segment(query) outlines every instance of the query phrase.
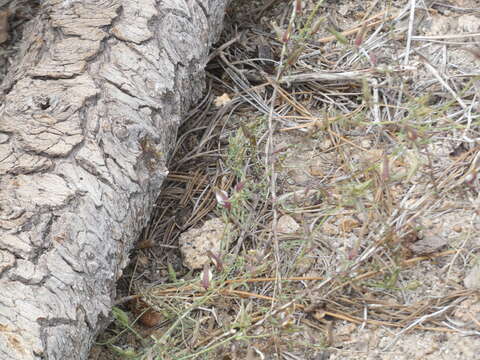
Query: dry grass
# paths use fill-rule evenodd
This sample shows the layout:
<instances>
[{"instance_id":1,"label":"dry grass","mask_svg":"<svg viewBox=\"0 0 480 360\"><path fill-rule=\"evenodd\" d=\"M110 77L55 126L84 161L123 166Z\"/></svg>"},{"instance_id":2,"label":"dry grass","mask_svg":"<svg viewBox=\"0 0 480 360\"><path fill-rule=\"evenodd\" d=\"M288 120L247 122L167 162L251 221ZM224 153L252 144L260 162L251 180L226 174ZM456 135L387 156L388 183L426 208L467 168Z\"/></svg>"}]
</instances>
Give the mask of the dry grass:
<instances>
[{"instance_id":1,"label":"dry grass","mask_svg":"<svg viewBox=\"0 0 480 360\"><path fill-rule=\"evenodd\" d=\"M213 54L209 69L209 90L203 102L189 114L170 165L171 172L158 202L155 215L141 240L139 253L128 277L127 292L118 304L116 325L106 337L117 354L140 359L295 359L313 358L342 344L334 332L337 322L347 322L363 328L371 326L393 329L397 339L414 329L479 336L479 320L460 324L452 320L458 304L480 293L466 289L454 275L462 276L478 254L472 230L478 222L479 118L478 85L480 73L465 70L439 51L460 50L478 64L478 51L470 45L475 36L417 36L420 21L440 10L433 8L413 8L414 0L397 9L389 1L375 1L342 32L328 15L330 9L323 1L297 1L272 3L256 7L257 13L237 2L236 17L225 31L223 43ZM214 215L233 225L238 233L235 243L216 257L220 258L206 287L202 275L183 269L177 245L179 235L188 228L198 226ZM294 234L279 233L277 223L287 213L301 226ZM277 23L249 24L254 15L272 13ZM433 288L426 273L440 271L442 283ZM217 108L213 101L226 92L232 100ZM214 193L227 192L229 206L219 204ZM449 214L463 217L460 228L449 222ZM137 322L148 323L148 317L155 319L148 330L137 326ZM128 300L133 306L119 310Z\"/></svg>"}]
</instances>

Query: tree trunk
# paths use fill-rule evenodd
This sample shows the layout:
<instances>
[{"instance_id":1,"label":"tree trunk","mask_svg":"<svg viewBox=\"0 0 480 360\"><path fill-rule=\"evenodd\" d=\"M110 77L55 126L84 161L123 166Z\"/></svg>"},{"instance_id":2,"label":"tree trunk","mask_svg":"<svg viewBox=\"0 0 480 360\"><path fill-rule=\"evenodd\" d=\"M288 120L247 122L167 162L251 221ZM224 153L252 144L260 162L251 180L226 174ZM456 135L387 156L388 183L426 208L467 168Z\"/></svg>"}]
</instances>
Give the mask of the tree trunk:
<instances>
[{"instance_id":1,"label":"tree trunk","mask_svg":"<svg viewBox=\"0 0 480 360\"><path fill-rule=\"evenodd\" d=\"M43 0L38 16L27 25L17 62L4 83L5 96L0 112L0 359L85 359L96 334L106 323L115 293L115 282L121 275L133 243L147 220L162 183L168 172L165 165L183 115L201 95L204 87L204 67L209 47L218 37L227 0Z\"/></svg>"}]
</instances>

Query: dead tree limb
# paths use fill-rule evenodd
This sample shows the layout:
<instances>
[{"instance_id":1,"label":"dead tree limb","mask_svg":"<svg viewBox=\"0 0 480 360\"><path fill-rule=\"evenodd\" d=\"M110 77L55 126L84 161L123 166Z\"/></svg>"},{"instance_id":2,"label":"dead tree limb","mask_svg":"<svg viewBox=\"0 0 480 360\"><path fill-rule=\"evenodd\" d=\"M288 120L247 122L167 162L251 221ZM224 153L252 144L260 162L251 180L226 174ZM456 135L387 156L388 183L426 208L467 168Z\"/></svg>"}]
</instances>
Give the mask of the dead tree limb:
<instances>
[{"instance_id":1,"label":"dead tree limb","mask_svg":"<svg viewBox=\"0 0 480 360\"><path fill-rule=\"evenodd\" d=\"M106 322L115 293L115 284L127 263L132 244L146 222L167 172L165 165L183 115L201 95L204 88L204 68L209 48L219 35L227 0L43 0L38 16L27 25L17 62L4 83L4 100L0 110L0 359L85 359L96 334Z\"/></svg>"}]
</instances>

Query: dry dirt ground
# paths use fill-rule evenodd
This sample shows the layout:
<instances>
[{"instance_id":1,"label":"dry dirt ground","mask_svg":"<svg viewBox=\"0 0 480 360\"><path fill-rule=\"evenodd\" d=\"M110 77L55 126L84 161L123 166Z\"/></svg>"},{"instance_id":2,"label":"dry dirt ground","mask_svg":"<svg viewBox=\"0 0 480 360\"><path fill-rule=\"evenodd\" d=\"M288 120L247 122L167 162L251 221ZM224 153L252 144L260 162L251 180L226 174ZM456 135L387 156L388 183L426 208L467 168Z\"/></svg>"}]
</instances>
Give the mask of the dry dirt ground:
<instances>
[{"instance_id":1,"label":"dry dirt ground","mask_svg":"<svg viewBox=\"0 0 480 360\"><path fill-rule=\"evenodd\" d=\"M159 198L155 214L132 255L132 263L119 283L118 300L112 325L100 336L89 360L121 359L477 359L480 352L480 205L478 172L480 168L479 126L480 100L480 2L472 0L428 1L346 0L334 1L292 0L238 1L233 1L226 20L225 32L208 66L208 87L205 98L186 118L169 166L170 175ZM12 51L9 42L2 44L4 53Z\"/></svg>"},{"instance_id":2,"label":"dry dirt ground","mask_svg":"<svg viewBox=\"0 0 480 360\"><path fill-rule=\"evenodd\" d=\"M235 1L227 17L225 33L209 65L209 90L205 100L189 116L170 166L172 172L158 203L158 213L141 239L130 271L119 288L123 296L139 294L140 301L118 306L129 321L118 320L102 337L116 354L128 352L132 358L191 359L476 359L480 353L479 184L477 173L479 168L480 8L476 1Z\"/></svg>"},{"instance_id":3,"label":"dry dirt ground","mask_svg":"<svg viewBox=\"0 0 480 360\"><path fill-rule=\"evenodd\" d=\"M234 1L227 18L225 33L208 67L209 90L204 101L189 115L170 166L172 172L158 203L157 214L141 238L131 268L119 287L120 296L138 295L137 300L119 304L120 316L99 340L111 345L96 348L101 353L91 359L106 359L105 350L133 358L191 359L477 359L480 352L479 180L480 40L480 4L475 1Z\"/></svg>"}]
</instances>

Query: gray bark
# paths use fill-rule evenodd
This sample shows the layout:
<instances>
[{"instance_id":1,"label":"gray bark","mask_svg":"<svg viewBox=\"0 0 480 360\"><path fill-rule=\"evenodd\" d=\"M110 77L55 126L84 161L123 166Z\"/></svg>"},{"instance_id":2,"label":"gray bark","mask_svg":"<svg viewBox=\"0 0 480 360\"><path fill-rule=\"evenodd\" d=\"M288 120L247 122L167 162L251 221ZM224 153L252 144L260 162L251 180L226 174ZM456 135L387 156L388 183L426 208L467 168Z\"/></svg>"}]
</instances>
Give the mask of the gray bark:
<instances>
[{"instance_id":1,"label":"gray bark","mask_svg":"<svg viewBox=\"0 0 480 360\"><path fill-rule=\"evenodd\" d=\"M115 293L115 284L127 263L132 244L145 224L167 172L165 165L183 115L201 95L204 85L204 67L210 45L218 38L227 0L44 0L38 17L28 23L19 56L4 85L5 95L0 110L0 359L85 359L97 332L106 324Z\"/></svg>"}]
</instances>

